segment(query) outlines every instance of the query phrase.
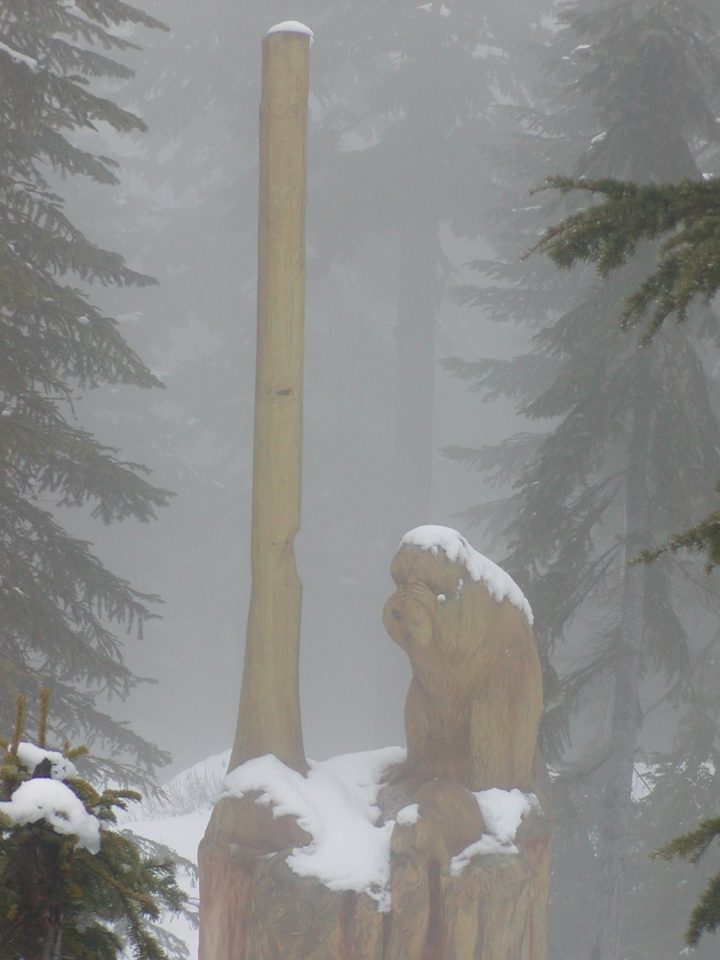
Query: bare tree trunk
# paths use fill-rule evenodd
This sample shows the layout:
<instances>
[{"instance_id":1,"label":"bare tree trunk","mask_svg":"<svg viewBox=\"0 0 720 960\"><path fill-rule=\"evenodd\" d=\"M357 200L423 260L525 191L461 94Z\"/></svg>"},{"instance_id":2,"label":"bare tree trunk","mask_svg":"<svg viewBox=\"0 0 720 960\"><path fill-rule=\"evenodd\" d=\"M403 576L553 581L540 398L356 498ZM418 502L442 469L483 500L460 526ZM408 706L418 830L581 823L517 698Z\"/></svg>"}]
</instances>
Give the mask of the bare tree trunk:
<instances>
[{"instance_id":1,"label":"bare tree trunk","mask_svg":"<svg viewBox=\"0 0 720 960\"><path fill-rule=\"evenodd\" d=\"M606 781L603 797L603 821L601 825L599 855L601 874L601 889L595 942L591 960L621 960L620 945L624 911L627 899L627 870L631 833L633 768L641 717L639 691L642 669L643 615L646 571L643 564L625 567L619 629L613 672L613 705L610 755L603 769ZM649 500L647 481L651 411L639 388L634 400L629 445L629 461L626 484L626 537L625 560L630 561L647 545L649 533ZM648 359L637 366L638 381L642 380Z\"/></svg>"}]
</instances>

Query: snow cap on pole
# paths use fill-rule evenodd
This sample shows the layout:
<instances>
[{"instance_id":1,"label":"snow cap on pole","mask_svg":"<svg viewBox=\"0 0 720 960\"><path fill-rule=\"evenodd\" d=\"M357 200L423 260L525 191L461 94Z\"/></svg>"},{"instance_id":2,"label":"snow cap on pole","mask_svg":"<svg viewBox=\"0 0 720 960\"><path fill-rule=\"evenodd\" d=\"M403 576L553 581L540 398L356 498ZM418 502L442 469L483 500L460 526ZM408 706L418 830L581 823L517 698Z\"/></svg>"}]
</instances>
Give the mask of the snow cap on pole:
<instances>
[{"instance_id":1,"label":"snow cap on pole","mask_svg":"<svg viewBox=\"0 0 720 960\"><path fill-rule=\"evenodd\" d=\"M267 35L286 32L293 33L297 33L309 36L311 44L314 38L314 33L308 26L298 21L289 20L281 22L270 28Z\"/></svg>"}]
</instances>

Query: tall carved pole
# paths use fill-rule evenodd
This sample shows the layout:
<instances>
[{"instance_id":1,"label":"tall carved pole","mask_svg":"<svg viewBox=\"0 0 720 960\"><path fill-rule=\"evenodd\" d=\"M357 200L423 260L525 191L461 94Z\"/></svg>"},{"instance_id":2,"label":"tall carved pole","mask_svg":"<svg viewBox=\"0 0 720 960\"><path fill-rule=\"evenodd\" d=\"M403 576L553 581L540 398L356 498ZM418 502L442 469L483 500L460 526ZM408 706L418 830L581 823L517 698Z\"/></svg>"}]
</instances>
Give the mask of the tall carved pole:
<instances>
[{"instance_id":1,"label":"tall carved pole","mask_svg":"<svg viewBox=\"0 0 720 960\"><path fill-rule=\"evenodd\" d=\"M262 96L260 118L259 264L251 554L252 586L238 724L229 769L255 757L272 752L286 764L304 773L307 769L301 729L298 675L302 586L296 567L293 544L300 527L304 340L306 173L310 30L291 21L274 27L263 41Z\"/></svg>"},{"instance_id":2,"label":"tall carved pole","mask_svg":"<svg viewBox=\"0 0 720 960\"><path fill-rule=\"evenodd\" d=\"M263 41L263 81L260 123L259 269L251 563L252 587L238 723L229 769L269 752L301 773L306 772L299 703L299 649L302 588L294 559L294 539L300 527L304 337L306 161L310 30L299 23L287 22L274 27ZM246 943L253 893L253 857L278 840L271 809L255 807L252 797L226 797L217 802L199 850L200 888L200 960L257 960L266 953ZM279 840L292 846L308 841L293 821Z\"/></svg>"}]
</instances>

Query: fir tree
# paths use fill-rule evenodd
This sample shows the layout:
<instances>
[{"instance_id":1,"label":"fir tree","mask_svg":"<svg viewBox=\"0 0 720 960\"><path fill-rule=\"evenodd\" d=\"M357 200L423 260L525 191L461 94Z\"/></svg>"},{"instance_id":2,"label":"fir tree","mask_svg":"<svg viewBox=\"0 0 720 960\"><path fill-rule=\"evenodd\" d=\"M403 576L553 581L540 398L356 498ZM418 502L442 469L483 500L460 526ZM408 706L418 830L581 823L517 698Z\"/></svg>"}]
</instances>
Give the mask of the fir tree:
<instances>
[{"instance_id":1,"label":"fir tree","mask_svg":"<svg viewBox=\"0 0 720 960\"><path fill-rule=\"evenodd\" d=\"M548 184L564 193L578 189L605 197L605 202L573 215L548 230L533 251L545 251L560 268L570 268L578 261L594 262L602 278L627 263L643 240L662 240L658 264L638 289L627 298L623 312L624 326L630 327L648 318L643 340L647 343L667 318L686 321L690 304L699 299L708 304L720 288L720 181L687 180L680 183L640 185L611 179L593 180L558 177L549 179Z\"/></svg>"},{"instance_id":2,"label":"fir tree","mask_svg":"<svg viewBox=\"0 0 720 960\"><path fill-rule=\"evenodd\" d=\"M716 635L696 654L687 703L671 748L651 756L651 762L641 767L636 782L636 799L633 829L639 854L632 864L631 884L633 908L626 918L625 942L632 944L634 956L654 960L665 945L677 952L681 947L683 930L687 928L691 905L700 901L720 868L718 851L708 849L701 858L693 857L694 869L689 871L661 860L669 859L668 839L680 833L697 833L699 822L717 807L720 764L717 715L717 692L720 679L720 659ZM717 953L712 940L699 945L698 956L711 958ZM659 849L652 863L642 854Z\"/></svg>"},{"instance_id":3,"label":"fir tree","mask_svg":"<svg viewBox=\"0 0 720 960\"><path fill-rule=\"evenodd\" d=\"M627 942L626 903L638 866L650 852L635 833L637 810L632 798L650 689L676 711L691 702L696 652L688 628L694 607L713 610L712 585L694 579L691 564L627 565L641 550L699 515L711 494L708 477L715 477L720 434L712 388L702 364L702 339L713 328L667 328L645 349L618 327L624 301L654 260L651 249L642 248L634 262L601 285L585 272L573 278L559 301L557 282L533 262L509 271L502 265L488 267L512 287L495 292L465 293L466 298L512 303L512 314L535 325L531 354L505 362L453 363L454 369L487 395L517 397L520 411L534 425L548 424L481 453L456 449L453 455L513 485L512 495L495 509L490 504L474 514L480 520L492 513L510 548L506 564L530 596L547 670L546 751L557 761L580 724L593 729L583 762L564 771L564 799L575 812L575 836L562 833L556 846L556 876L566 877L568 930L577 916L580 930L571 948L601 960L643 954L642 944ZM535 134L547 156L586 137L574 174L595 180L616 176L645 183L700 178L690 146L716 135L712 102L717 66L709 20L694 4L638 0L616 0L573 8L554 42L563 97L546 119L539 109L522 117L521 135ZM573 853L582 848L588 882L582 887L583 905L574 899ZM558 678L550 665L559 654L582 665ZM598 912L588 919L588 901Z\"/></svg>"},{"instance_id":4,"label":"fir tree","mask_svg":"<svg viewBox=\"0 0 720 960\"><path fill-rule=\"evenodd\" d=\"M658 851L658 856L668 860L677 856L695 865L705 853L712 843L720 837L720 817L714 817L703 821L692 831L677 838ZM689 946L696 947L703 933L715 931L720 925L720 874L715 874L708 883L690 917L685 937L686 942Z\"/></svg>"},{"instance_id":5,"label":"fir tree","mask_svg":"<svg viewBox=\"0 0 720 960\"><path fill-rule=\"evenodd\" d=\"M3 744L4 756L0 770L0 960L50 960L60 956L83 960L116 960L128 946L136 960L166 960L167 955L150 925L164 910L176 913L186 911L186 898L177 885L172 861L148 857L132 836L116 829L117 813L141 797L132 790L98 790L79 776L73 761L85 752L84 747L73 750L66 744L62 752L47 749L45 743L48 691L41 698L39 743L24 741L25 699L19 696L13 738Z\"/></svg>"},{"instance_id":6,"label":"fir tree","mask_svg":"<svg viewBox=\"0 0 720 960\"><path fill-rule=\"evenodd\" d=\"M148 521L169 495L149 483L141 466L123 461L118 451L103 445L76 422L73 404L79 390L107 383L155 387L159 383L120 335L116 322L91 304L85 288L88 283L147 286L152 278L129 268L119 255L100 247L74 226L54 185L67 175L111 185L117 182L114 162L80 147L77 133L106 123L121 133L144 129L141 119L91 90L94 80L123 80L130 72L110 55L134 46L113 30L127 25L162 26L135 8L118 0L0 0L0 287L0 617L0 721L7 725L15 695L36 689L39 679L53 688L52 729L96 739L117 757L104 766L117 772L119 757L133 758L138 776L166 758L162 752L96 708L94 690L125 696L136 680L123 663L120 643L110 627L139 628L152 615L148 605L154 598L136 591L126 581L105 569L86 543L66 533L51 509L91 506L93 516L107 523L132 517Z\"/></svg>"},{"instance_id":7,"label":"fir tree","mask_svg":"<svg viewBox=\"0 0 720 960\"><path fill-rule=\"evenodd\" d=\"M485 226L468 211L467 197L492 188L487 182L478 183L478 168L467 159L481 156L496 136L500 102L524 100L522 61L512 55L522 49L530 32L533 3L516 3L511 15L505 5L456 0L403 7L386 0L377 0L351 10L336 5L327 27L341 22L344 62L336 67L341 81L351 63L358 93L350 100L328 109L323 121L337 148L324 183L320 213L339 209L354 225L350 231L335 222L324 230L327 239L344 236L345 253L356 252L363 243L379 244L389 269L384 278L386 297L395 297L395 413L393 481L397 493L390 520L400 531L430 520L432 479L435 358L438 317L454 265L449 262L441 241L442 227L449 227L455 237L477 236Z\"/></svg>"},{"instance_id":8,"label":"fir tree","mask_svg":"<svg viewBox=\"0 0 720 960\"><path fill-rule=\"evenodd\" d=\"M580 260L595 263L600 276L606 278L629 261L643 241L661 240L658 263L652 271L626 299L622 315L624 327L631 327L645 321L643 340L646 344L666 320L686 321L691 306L698 300L708 305L720 288L720 182L687 180L679 184L642 185L614 180L583 180L556 176L547 183L564 193L577 189L604 196L605 202L573 215L548 230L533 250L546 252L557 266L568 269ZM705 553L708 572L720 562L720 510L715 510L700 523L681 533L673 534L664 546L654 550L643 550L639 556L648 562L665 552L686 549Z\"/></svg>"}]
</instances>

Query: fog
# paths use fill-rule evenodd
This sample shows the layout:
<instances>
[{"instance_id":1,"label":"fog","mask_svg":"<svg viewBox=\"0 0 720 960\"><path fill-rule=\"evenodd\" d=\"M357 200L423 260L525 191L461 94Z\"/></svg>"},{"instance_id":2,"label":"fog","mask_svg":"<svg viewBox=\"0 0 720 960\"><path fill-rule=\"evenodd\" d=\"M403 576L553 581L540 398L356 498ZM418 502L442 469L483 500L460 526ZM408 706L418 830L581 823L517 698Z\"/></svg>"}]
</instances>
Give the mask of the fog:
<instances>
[{"instance_id":1,"label":"fog","mask_svg":"<svg viewBox=\"0 0 720 960\"><path fill-rule=\"evenodd\" d=\"M146 119L148 133L121 137L102 127L87 143L119 160L120 187L62 183L71 216L93 238L160 282L147 290L103 288L92 293L165 386L165 390L99 389L77 403L78 418L126 459L149 466L154 482L175 492L174 502L146 527L132 521L108 528L68 513L71 529L92 541L107 566L163 600L143 639L125 638L126 659L138 675L153 679L108 709L174 755L165 775L230 746L238 703L249 592L257 215L257 132L261 39L272 24L292 17L312 26L308 212L303 514L296 550L302 585L301 701L306 752L313 758L403 742L403 703L410 677L406 658L384 633L380 612L392 588L389 563L405 530L427 522L457 527L482 552L502 563L508 550L501 513L467 511L513 492L511 471L500 470L496 483L447 454L447 448L483 448L560 422L551 409L540 426L516 412L527 398L490 383L487 401L442 360L509 359L528 351L538 330L597 287L592 270L561 275L541 256L527 261L522 303L503 304L522 254L567 207L558 198L528 198L528 189L554 173L576 173L595 160L600 121L586 101L566 108L544 64L573 56L559 47L557 9L541 0L408 4L327 0L191 3L144 0L143 8L170 26L170 32L135 31L142 49L125 55L136 76L108 93ZM611 683L600 675L578 696L559 766L582 764L611 729ZM595 594L546 661L550 678L566 675L585 661L616 607L617 581ZM680 698L662 699L668 685L659 668L642 678L643 707L660 698L637 742L643 764L677 741ZM575 869L561 872L560 900L590 875L595 836L590 829L578 846L575 820L558 842L561 859L570 848ZM687 597L680 602L692 660L717 626L717 610L695 607ZM591 779L559 817L595 816L597 799ZM600 550L625 535L620 512L587 535ZM549 111L548 136L522 151L539 111ZM678 956L684 916L699 880L677 909L678 940L660 956ZM493 274L478 273L470 261L498 261ZM541 598L545 606L562 605L562 583L556 597ZM668 840L681 829L668 813ZM531 573L519 584L534 599ZM594 922L589 908L578 929ZM573 943L569 926L560 944Z\"/></svg>"},{"instance_id":2,"label":"fog","mask_svg":"<svg viewBox=\"0 0 720 960\"><path fill-rule=\"evenodd\" d=\"M477 280L464 264L484 251L481 190L488 177L485 139L491 134L492 117L476 116L470 150L455 144L436 155L424 138L445 135L453 127L442 102L459 80L436 74L453 26L429 11L424 34L412 38L415 74L426 72L438 96L410 87L412 75L382 88L406 24L404 15L378 43L384 5L341 17L331 4L301 3L292 15L313 25L309 172L303 521L296 548L303 586L302 703L306 748L312 757L403 741L402 706L410 674L404 656L385 635L379 616L390 589L389 562L403 532L423 522L458 525L457 513L482 497L480 480L441 456L443 446L497 441L512 423L510 406L481 407L462 383L437 366L445 356L509 355L522 332L483 324L480 313L457 304L453 287ZM100 301L120 319L122 332L164 382L167 391L148 395L129 390L94 392L79 409L106 442L153 470L153 481L178 495L150 528L99 529L72 519L110 567L165 601L142 644L127 638L127 658L138 674L159 679L158 685L142 686L129 702L113 709L173 753L175 769L226 747L234 729L249 592L249 518L253 404L260 40L269 26L287 15L286 4L269 4L240 16L232 4L208 13L155 2L147 10L172 26L171 34L138 36L145 49L130 59L137 78L113 95L145 117L150 132L132 141L108 134L107 150L120 157L122 186L113 190L68 184L68 201L75 217L92 235L99 206L112 213L102 221L103 242L160 281L151 291L101 291ZM365 165L381 126L392 127L403 97L408 104L403 137L420 151L408 170L409 156L393 144ZM533 69L527 35L540 29L535 18L514 41L519 76ZM403 392L410 390L410 405L430 402L430 413L420 425L403 423ZM402 310L423 327L398 335ZM500 63L501 81L518 84L512 70ZM475 222L454 229L450 218ZM476 31L486 21L470 12Z\"/></svg>"}]
</instances>

